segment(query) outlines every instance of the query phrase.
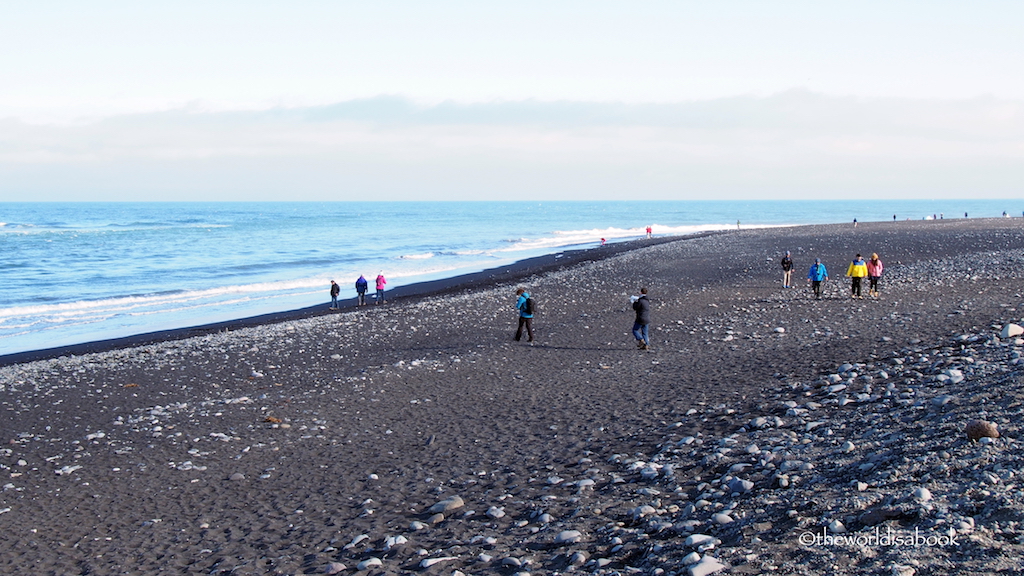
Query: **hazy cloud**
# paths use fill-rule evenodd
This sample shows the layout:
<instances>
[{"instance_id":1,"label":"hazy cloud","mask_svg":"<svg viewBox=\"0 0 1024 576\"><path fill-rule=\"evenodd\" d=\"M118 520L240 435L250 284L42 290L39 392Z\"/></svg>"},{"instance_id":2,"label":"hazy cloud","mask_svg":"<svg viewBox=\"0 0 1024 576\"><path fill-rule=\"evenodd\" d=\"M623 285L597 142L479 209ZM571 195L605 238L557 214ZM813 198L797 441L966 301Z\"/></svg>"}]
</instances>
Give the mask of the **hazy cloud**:
<instances>
[{"instance_id":1,"label":"hazy cloud","mask_svg":"<svg viewBox=\"0 0 1024 576\"><path fill-rule=\"evenodd\" d=\"M698 198L817 197L834 193L844 197L941 196L1019 196L1024 169L1024 102L998 99L934 100L843 98L796 90L767 97L737 97L670 104L517 101L474 104L446 102L426 107L396 96L356 100L326 106L235 112L199 112L188 109L114 117L73 125L31 125L14 119L0 120L0 198L7 200L56 199L166 200L171 199L424 199L519 198Z\"/></svg>"}]
</instances>

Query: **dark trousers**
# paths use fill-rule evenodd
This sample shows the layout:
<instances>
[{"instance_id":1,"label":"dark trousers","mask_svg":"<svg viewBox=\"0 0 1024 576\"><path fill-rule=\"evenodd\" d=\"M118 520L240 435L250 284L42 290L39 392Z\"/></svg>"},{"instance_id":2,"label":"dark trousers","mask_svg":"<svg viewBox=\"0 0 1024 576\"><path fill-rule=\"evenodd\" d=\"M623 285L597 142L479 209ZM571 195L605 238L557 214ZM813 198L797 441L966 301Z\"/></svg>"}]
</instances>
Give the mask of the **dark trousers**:
<instances>
[{"instance_id":1,"label":"dark trousers","mask_svg":"<svg viewBox=\"0 0 1024 576\"><path fill-rule=\"evenodd\" d=\"M822 293L822 281L818 280L812 280L812 289L814 294L816 298L820 298Z\"/></svg>"},{"instance_id":2,"label":"dark trousers","mask_svg":"<svg viewBox=\"0 0 1024 576\"><path fill-rule=\"evenodd\" d=\"M851 287L852 295L859 297L861 296L861 277L851 277Z\"/></svg>"},{"instance_id":3,"label":"dark trousers","mask_svg":"<svg viewBox=\"0 0 1024 576\"><path fill-rule=\"evenodd\" d=\"M363 292L358 292L358 305L363 306L361 305L365 305L365 291Z\"/></svg>"},{"instance_id":4,"label":"dark trousers","mask_svg":"<svg viewBox=\"0 0 1024 576\"><path fill-rule=\"evenodd\" d=\"M870 276L869 279L869 291L878 292L878 285L880 277L876 276Z\"/></svg>"},{"instance_id":5,"label":"dark trousers","mask_svg":"<svg viewBox=\"0 0 1024 576\"><path fill-rule=\"evenodd\" d=\"M528 341L532 342L534 340L532 328L532 318L530 318L519 316L518 328L515 337L515 341L520 341L522 336L524 325L527 332L528 337Z\"/></svg>"}]
</instances>

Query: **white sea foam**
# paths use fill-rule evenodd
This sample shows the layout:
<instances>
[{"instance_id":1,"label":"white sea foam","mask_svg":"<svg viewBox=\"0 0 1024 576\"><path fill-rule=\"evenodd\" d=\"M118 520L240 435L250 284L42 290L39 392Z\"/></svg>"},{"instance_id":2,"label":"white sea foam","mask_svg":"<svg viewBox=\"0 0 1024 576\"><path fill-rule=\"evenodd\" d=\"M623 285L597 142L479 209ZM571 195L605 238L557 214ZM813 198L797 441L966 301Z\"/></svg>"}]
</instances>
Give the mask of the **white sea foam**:
<instances>
[{"instance_id":1,"label":"white sea foam","mask_svg":"<svg viewBox=\"0 0 1024 576\"><path fill-rule=\"evenodd\" d=\"M435 254L432 252L425 253L408 255L403 255L398 257L399 259L412 260L416 260L432 258Z\"/></svg>"}]
</instances>

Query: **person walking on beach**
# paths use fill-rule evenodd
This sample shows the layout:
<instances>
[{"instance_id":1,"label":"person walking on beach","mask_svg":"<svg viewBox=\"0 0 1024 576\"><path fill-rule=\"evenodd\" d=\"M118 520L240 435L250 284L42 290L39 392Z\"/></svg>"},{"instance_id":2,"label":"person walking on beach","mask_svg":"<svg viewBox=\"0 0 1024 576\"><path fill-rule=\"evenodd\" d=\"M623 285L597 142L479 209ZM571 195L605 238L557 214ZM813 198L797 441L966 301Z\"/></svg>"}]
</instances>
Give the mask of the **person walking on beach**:
<instances>
[{"instance_id":1,"label":"person walking on beach","mask_svg":"<svg viewBox=\"0 0 1024 576\"><path fill-rule=\"evenodd\" d=\"M340 286L333 280L331 280L330 294L331 298L331 303L329 309L334 310L338 309L338 302L337 298L340 293Z\"/></svg>"},{"instance_id":2,"label":"person walking on beach","mask_svg":"<svg viewBox=\"0 0 1024 576\"><path fill-rule=\"evenodd\" d=\"M518 327L514 338L517 342L521 340L524 327L526 328L528 338L527 342L534 342L534 337L532 327L532 321L534 314L534 303L530 294L523 288L519 288L516 292L517 299L516 308L519 314L518 321Z\"/></svg>"},{"instance_id":3,"label":"person walking on beach","mask_svg":"<svg viewBox=\"0 0 1024 576\"><path fill-rule=\"evenodd\" d=\"M786 251L784 256L781 261L781 265L783 272L783 288L792 288L791 283L791 279L793 267L793 263L790 251Z\"/></svg>"},{"instance_id":4,"label":"person walking on beach","mask_svg":"<svg viewBox=\"0 0 1024 576\"><path fill-rule=\"evenodd\" d=\"M861 255L857 254L855 258L849 266L847 271L846 276L851 278L851 294L852 298L862 298L861 291L861 280L868 275L866 264Z\"/></svg>"},{"instance_id":5,"label":"person walking on beach","mask_svg":"<svg viewBox=\"0 0 1024 576\"><path fill-rule=\"evenodd\" d=\"M827 281L828 277L827 271L825 265L821 263L820 259L816 257L814 264L810 267L807 279L811 283L813 292L816 299L820 299L822 294L822 282Z\"/></svg>"},{"instance_id":6,"label":"person walking on beach","mask_svg":"<svg viewBox=\"0 0 1024 576\"><path fill-rule=\"evenodd\" d=\"M646 229L646 236L649 240L652 236L652 226L647 226Z\"/></svg>"},{"instance_id":7,"label":"person walking on beach","mask_svg":"<svg viewBox=\"0 0 1024 576\"><path fill-rule=\"evenodd\" d=\"M635 320L632 331L637 343L637 348L641 350L650 350L649 341L650 306L647 296L649 290L645 287L640 289L640 295L637 297L633 297L632 307L635 313Z\"/></svg>"},{"instance_id":8,"label":"person walking on beach","mask_svg":"<svg viewBox=\"0 0 1024 576\"><path fill-rule=\"evenodd\" d=\"M368 288L368 282L363 275L359 275L361 276L355 281L355 288L357 292L357 306L365 306L365 295Z\"/></svg>"},{"instance_id":9,"label":"person walking on beach","mask_svg":"<svg viewBox=\"0 0 1024 576\"><path fill-rule=\"evenodd\" d=\"M879 297L878 284L883 271L883 264L877 253L873 253L866 266L869 280L869 294L875 298Z\"/></svg>"},{"instance_id":10,"label":"person walking on beach","mask_svg":"<svg viewBox=\"0 0 1024 576\"><path fill-rule=\"evenodd\" d=\"M384 292L386 283L387 283L382 271L381 270L376 278L376 300L375 305L386 303L385 296Z\"/></svg>"}]
</instances>

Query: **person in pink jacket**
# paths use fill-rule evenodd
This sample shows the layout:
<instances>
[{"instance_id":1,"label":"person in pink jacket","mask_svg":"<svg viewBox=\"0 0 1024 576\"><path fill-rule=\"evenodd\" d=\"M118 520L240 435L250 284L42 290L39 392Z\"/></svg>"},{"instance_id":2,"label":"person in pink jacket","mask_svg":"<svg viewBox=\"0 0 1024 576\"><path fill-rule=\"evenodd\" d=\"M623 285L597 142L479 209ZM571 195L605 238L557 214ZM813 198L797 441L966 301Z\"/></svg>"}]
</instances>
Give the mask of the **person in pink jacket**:
<instances>
[{"instance_id":1,"label":"person in pink jacket","mask_svg":"<svg viewBox=\"0 0 1024 576\"><path fill-rule=\"evenodd\" d=\"M382 270L376 278L376 298L375 305L386 303L385 296L385 286L387 282L382 272Z\"/></svg>"},{"instance_id":2,"label":"person in pink jacket","mask_svg":"<svg viewBox=\"0 0 1024 576\"><path fill-rule=\"evenodd\" d=\"M869 279L869 295L875 297L879 297L878 284L883 272L883 263L879 258L877 253L873 253L870 260L867 263L867 272Z\"/></svg>"}]
</instances>

